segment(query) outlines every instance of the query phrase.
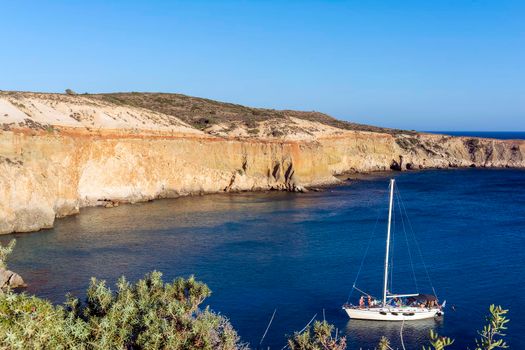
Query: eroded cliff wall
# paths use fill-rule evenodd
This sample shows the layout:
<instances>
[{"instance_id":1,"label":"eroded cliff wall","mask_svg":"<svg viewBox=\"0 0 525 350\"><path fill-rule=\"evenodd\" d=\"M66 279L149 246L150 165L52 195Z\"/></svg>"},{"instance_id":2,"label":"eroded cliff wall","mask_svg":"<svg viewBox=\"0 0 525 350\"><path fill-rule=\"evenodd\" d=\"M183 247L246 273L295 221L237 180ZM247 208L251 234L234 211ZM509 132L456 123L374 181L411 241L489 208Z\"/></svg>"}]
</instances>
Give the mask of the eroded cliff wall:
<instances>
[{"instance_id":1,"label":"eroded cliff wall","mask_svg":"<svg viewBox=\"0 0 525 350\"><path fill-rule=\"evenodd\" d=\"M347 172L476 166L481 167L525 167L525 145L523 141L508 141L472 138L462 138L425 134L394 134L375 132L343 130L309 122L293 121L296 132L293 137L279 137L271 138L253 137L213 136L195 129L171 117L138 109L92 104L77 98L70 101L48 99L44 97L24 96L15 101L8 97L2 101L0 114L5 118L0 136L0 233L32 231L52 227L55 218L77 213L82 206L111 205L115 202L134 202L199 193L271 189L299 191L306 187L338 182L334 175ZM161 125L155 128L141 123L145 120Z\"/></svg>"},{"instance_id":2,"label":"eroded cliff wall","mask_svg":"<svg viewBox=\"0 0 525 350\"><path fill-rule=\"evenodd\" d=\"M125 138L59 135L33 135L22 132L1 132L0 138L0 232L31 231L52 226L54 218L78 212L79 207L104 204L108 201L133 202L198 193L229 191L273 189L301 190L303 185L316 185L334 182L327 160L320 155L320 145L315 143L238 141L207 138Z\"/></svg>"}]
</instances>

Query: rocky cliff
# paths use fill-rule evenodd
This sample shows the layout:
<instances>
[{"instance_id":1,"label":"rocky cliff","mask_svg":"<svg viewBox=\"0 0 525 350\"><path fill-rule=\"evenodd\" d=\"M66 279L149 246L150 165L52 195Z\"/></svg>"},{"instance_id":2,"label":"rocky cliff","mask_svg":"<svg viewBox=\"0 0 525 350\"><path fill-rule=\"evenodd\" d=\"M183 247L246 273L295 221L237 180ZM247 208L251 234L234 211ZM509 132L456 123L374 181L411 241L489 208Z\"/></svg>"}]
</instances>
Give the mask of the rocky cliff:
<instances>
[{"instance_id":1,"label":"rocky cliff","mask_svg":"<svg viewBox=\"0 0 525 350\"><path fill-rule=\"evenodd\" d=\"M11 92L0 92L0 233L32 231L52 227L55 218L77 213L81 207L97 205L105 206L199 193L271 189L301 191L310 186L337 183L335 175L347 172L457 167L525 167L525 141L470 138L407 132L342 122L320 113L257 109L179 95L155 94L64 95Z\"/></svg>"}]
</instances>

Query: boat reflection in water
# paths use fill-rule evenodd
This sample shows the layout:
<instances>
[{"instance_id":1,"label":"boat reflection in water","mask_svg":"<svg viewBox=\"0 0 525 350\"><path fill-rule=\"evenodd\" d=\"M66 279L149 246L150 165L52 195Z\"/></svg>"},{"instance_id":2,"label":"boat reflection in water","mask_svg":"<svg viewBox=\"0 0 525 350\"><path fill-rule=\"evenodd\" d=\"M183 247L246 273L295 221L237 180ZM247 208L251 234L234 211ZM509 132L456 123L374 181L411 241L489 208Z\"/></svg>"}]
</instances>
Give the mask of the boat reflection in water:
<instances>
[{"instance_id":1,"label":"boat reflection in water","mask_svg":"<svg viewBox=\"0 0 525 350\"><path fill-rule=\"evenodd\" d=\"M428 345L430 331L433 330L439 333L443 325L443 318L437 318L435 319L426 319L415 322L389 322L352 319L347 322L345 330L345 336L357 345L370 342L372 337L377 337L375 344L379 343L381 337L384 336L389 339L392 349L401 348L400 331L403 326L403 338L405 346L407 350L414 349L421 349L423 345ZM354 348L353 343L348 343L349 348Z\"/></svg>"}]
</instances>

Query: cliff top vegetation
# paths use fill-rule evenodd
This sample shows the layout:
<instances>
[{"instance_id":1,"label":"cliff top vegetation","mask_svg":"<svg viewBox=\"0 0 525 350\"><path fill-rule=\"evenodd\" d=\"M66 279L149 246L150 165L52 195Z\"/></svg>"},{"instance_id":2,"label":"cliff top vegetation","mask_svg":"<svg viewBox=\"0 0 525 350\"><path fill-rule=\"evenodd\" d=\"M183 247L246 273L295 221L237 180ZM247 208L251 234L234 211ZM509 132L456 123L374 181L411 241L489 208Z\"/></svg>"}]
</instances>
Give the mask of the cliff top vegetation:
<instances>
[{"instance_id":1,"label":"cliff top vegetation","mask_svg":"<svg viewBox=\"0 0 525 350\"><path fill-rule=\"evenodd\" d=\"M154 111L176 116L196 128L204 129L214 124L236 122L241 122L250 128L255 128L258 122L286 119L290 117L316 122L340 129L388 133L400 132L398 130L378 127L339 120L321 112L311 111L280 110L249 107L237 104L217 101L209 99L172 93L156 93L133 92L127 93L91 94L89 96L118 104L122 104L149 109Z\"/></svg>"},{"instance_id":2,"label":"cliff top vegetation","mask_svg":"<svg viewBox=\"0 0 525 350\"><path fill-rule=\"evenodd\" d=\"M37 115L49 113L49 109L43 110L40 105L44 104L62 114L65 107L59 106L69 106L72 120L65 120L66 125L77 122L92 124L91 127L97 127L97 117L89 113L87 106L99 107L104 106L104 112L114 119L120 120L122 112L111 112L111 107L118 107L134 115L145 111L151 116L137 121L135 127L148 128L148 122L164 127L183 123L194 130L218 136L237 136L283 137L291 135L304 135L298 137L306 137L323 134L332 134L347 131L362 131L389 134L410 134L414 132L379 127L339 120L321 112L309 111L281 110L249 107L237 104L173 93L129 92L125 93L77 94L68 88L64 94L8 91L0 91L0 97L4 96L11 104L31 118ZM9 109L4 112L9 118Z\"/></svg>"}]
</instances>

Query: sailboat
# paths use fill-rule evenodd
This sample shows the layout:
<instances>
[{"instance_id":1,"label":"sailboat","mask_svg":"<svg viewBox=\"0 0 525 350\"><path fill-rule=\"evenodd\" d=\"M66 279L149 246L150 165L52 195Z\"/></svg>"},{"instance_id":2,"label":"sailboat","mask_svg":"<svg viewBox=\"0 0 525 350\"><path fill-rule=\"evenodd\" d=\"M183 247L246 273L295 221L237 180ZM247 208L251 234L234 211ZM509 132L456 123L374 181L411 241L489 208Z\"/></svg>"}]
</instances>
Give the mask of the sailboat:
<instances>
[{"instance_id":1,"label":"sailboat","mask_svg":"<svg viewBox=\"0 0 525 350\"><path fill-rule=\"evenodd\" d=\"M354 305L347 303L343 305L343 309L351 319L371 320L380 321L407 321L427 319L445 315L444 314L445 301L440 305L434 290L434 294L407 293L405 294L393 294L389 292L389 260L390 248L392 215L395 180L391 178L389 188L390 193L389 202L388 222L387 229L383 284L382 295L382 299L378 300L369 294L356 287L355 282L352 288L358 290L362 295L358 305Z\"/></svg>"}]
</instances>

